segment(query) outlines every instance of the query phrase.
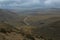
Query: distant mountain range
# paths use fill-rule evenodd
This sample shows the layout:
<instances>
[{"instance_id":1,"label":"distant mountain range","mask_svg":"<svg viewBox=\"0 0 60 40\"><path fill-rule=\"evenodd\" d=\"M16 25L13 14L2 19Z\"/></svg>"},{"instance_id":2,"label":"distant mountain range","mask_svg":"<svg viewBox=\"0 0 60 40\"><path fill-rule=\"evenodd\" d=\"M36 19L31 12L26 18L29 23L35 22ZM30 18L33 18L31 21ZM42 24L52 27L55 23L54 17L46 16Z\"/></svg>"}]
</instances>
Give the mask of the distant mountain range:
<instances>
[{"instance_id":1,"label":"distant mountain range","mask_svg":"<svg viewBox=\"0 0 60 40\"><path fill-rule=\"evenodd\" d=\"M14 9L9 11L11 11L21 15L22 14L23 16L23 14L25 15L30 14L34 14L32 15L37 14L35 15L40 14L60 14L59 11L60 13L60 8L34 8L32 9Z\"/></svg>"}]
</instances>

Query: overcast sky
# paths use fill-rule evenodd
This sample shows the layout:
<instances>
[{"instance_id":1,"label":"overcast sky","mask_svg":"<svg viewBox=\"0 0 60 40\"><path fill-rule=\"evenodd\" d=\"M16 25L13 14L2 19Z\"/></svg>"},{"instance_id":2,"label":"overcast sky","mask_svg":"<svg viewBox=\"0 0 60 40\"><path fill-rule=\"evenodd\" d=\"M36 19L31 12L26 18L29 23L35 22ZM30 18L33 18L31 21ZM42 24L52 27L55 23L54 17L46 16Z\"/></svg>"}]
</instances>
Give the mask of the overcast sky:
<instances>
[{"instance_id":1,"label":"overcast sky","mask_svg":"<svg viewBox=\"0 0 60 40\"><path fill-rule=\"evenodd\" d=\"M47 9L47 7L60 8L60 0L0 0L0 8L9 8L7 9L14 8L29 8L38 7L42 8L46 7Z\"/></svg>"}]
</instances>

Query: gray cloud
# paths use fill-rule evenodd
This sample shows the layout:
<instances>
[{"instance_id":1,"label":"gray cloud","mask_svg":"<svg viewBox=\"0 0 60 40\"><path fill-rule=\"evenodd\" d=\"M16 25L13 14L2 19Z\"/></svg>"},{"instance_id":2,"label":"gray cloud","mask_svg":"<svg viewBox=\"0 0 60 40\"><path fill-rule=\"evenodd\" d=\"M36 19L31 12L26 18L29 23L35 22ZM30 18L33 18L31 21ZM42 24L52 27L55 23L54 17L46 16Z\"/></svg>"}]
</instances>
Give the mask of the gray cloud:
<instances>
[{"instance_id":1,"label":"gray cloud","mask_svg":"<svg viewBox=\"0 0 60 40\"><path fill-rule=\"evenodd\" d=\"M0 8L19 8L26 7L24 8L35 7L60 7L60 0L0 0Z\"/></svg>"}]
</instances>

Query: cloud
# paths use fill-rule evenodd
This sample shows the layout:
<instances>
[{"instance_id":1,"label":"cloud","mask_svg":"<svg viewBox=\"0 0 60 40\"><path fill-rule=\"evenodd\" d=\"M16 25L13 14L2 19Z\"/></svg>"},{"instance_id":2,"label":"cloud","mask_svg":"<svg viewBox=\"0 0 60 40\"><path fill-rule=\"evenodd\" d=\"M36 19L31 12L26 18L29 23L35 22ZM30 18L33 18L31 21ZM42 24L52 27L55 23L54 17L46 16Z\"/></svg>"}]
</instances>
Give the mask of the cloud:
<instances>
[{"instance_id":1,"label":"cloud","mask_svg":"<svg viewBox=\"0 0 60 40\"><path fill-rule=\"evenodd\" d=\"M6 7L17 7L17 6L21 7L25 6L29 6L41 3L38 1L40 0L0 0L0 7L3 7L1 6Z\"/></svg>"},{"instance_id":2,"label":"cloud","mask_svg":"<svg viewBox=\"0 0 60 40\"><path fill-rule=\"evenodd\" d=\"M46 6L55 7L60 7L60 0L47 0L44 2Z\"/></svg>"},{"instance_id":3,"label":"cloud","mask_svg":"<svg viewBox=\"0 0 60 40\"><path fill-rule=\"evenodd\" d=\"M29 7L39 7L37 6L41 7L60 7L60 0L0 0L0 8L16 8L27 7L25 8ZM35 5L36 5L36 6L35 6Z\"/></svg>"},{"instance_id":4,"label":"cloud","mask_svg":"<svg viewBox=\"0 0 60 40\"><path fill-rule=\"evenodd\" d=\"M45 3L46 4L51 4L60 3L60 0L46 0Z\"/></svg>"}]
</instances>

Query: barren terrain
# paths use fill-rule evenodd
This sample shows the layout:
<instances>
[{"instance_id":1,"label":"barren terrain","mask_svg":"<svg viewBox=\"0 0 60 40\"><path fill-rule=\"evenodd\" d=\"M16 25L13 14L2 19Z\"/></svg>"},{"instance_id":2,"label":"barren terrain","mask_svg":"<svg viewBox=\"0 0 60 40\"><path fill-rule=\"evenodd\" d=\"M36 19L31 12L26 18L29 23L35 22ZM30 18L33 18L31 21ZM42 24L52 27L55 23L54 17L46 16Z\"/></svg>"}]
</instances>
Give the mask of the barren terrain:
<instances>
[{"instance_id":1,"label":"barren terrain","mask_svg":"<svg viewBox=\"0 0 60 40\"><path fill-rule=\"evenodd\" d=\"M57 14L53 15L50 15L53 13L51 12L50 11L51 14L45 14L33 15L35 16L31 15L23 16L24 15L20 16L14 13L13 15L13 12L9 12L1 10L0 11L0 15L3 15L1 16L0 17L0 40L60 40L60 15L55 15Z\"/></svg>"}]
</instances>

